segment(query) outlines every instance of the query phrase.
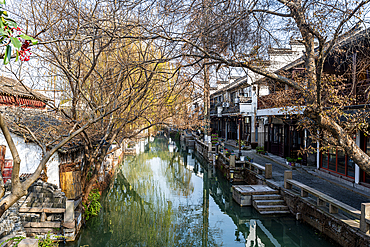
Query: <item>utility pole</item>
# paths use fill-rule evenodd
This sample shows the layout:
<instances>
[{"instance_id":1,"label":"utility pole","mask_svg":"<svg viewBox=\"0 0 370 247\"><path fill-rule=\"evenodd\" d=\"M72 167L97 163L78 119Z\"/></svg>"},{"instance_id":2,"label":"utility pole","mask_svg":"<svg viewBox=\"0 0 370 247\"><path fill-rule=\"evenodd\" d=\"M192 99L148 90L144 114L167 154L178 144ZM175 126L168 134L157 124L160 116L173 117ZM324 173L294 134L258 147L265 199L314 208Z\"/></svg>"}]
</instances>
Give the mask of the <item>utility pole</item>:
<instances>
[{"instance_id":1,"label":"utility pole","mask_svg":"<svg viewBox=\"0 0 370 247\"><path fill-rule=\"evenodd\" d=\"M241 130L242 118L240 115L238 118L238 142L239 146L238 144L239 150L239 159L241 155L242 155L241 148Z\"/></svg>"},{"instance_id":2,"label":"utility pole","mask_svg":"<svg viewBox=\"0 0 370 247\"><path fill-rule=\"evenodd\" d=\"M210 78L209 67L207 64L209 59L205 59L204 62L204 100L204 126L205 124L204 131L205 141L206 143L210 141L210 86ZM210 12L209 0L202 0L202 15L203 13L202 20L202 41L205 51L209 52L208 51L209 45L208 35L209 27L209 10Z\"/></svg>"}]
</instances>

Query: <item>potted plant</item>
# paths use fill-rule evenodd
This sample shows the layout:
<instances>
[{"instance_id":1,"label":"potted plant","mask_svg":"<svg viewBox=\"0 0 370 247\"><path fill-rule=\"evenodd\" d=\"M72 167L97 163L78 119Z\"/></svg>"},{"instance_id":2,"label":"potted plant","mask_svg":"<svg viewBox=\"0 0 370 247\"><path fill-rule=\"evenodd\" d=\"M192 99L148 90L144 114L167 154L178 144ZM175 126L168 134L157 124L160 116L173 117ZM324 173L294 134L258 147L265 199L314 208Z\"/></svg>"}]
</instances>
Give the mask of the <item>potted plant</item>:
<instances>
[{"instance_id":1,"label":"potted plant","mask_svg":"<svg viewBox=\"0 0 370 247\"><path fill-rule=\"evenodd\" d=\"M297 161L298 160L294 158L292 159L291 160L291 164L290 162L291 166L295 166L295 164Z\"/></svg>"},{"instance_id":2,"label":"potted plant","mask_svg":"<svg viewBox=\"0 0 370 247\"><path fill-rule=\"evenodd\" d=\"M295 166L295 164L297 160L297 159L292 158L288 157L285 159L287 160L287 164L291 166Z\"/></svg>"},{"instance_id":3,"label":"potted plant","mask_svg":"<svg viewBox=\"0 0 370 247\"><path fill-rule=\"evenodd\" d=\"M241 149L243 150L247 150L247 146L245 142L243 141L241 141Z\"/></svg>"},{"instance_id":4,"label":"potted plant","mask_svg":"<svg viewBox=\"0 0 370 247\"><path fill-rule=\"evenodd\" d=\"M289 164L290 162L291 157L290 159L290 157L286 157L286 165L291 165Z\"/></svg>"},{"instance_id":5,"label":"potted plant","mask_svg":"<svg viewBox=\"0 0 370 247\"><path fill-rule=\"evenodd\" d=\"M256 147L256 149L257 153L261 154L265 154L264 147Z\"/></svg>"}]
</instances>

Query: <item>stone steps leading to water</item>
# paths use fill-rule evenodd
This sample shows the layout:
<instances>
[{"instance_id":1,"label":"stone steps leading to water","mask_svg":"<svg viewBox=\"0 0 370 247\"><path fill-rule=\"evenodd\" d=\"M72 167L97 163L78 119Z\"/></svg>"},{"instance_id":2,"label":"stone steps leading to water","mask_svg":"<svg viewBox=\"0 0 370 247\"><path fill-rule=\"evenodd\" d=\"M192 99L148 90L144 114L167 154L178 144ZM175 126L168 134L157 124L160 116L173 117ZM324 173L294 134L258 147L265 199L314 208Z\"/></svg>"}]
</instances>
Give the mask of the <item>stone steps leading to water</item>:
<instances>
[{"instance_id":1,"label":"stone steps leading to water","mask_svg":"<svg viewBox=\"0 0 370 247\"><path fill-rule=\"evenodd\" d=\"M253 199L256 200L282 200L282 196L276 193L274 194L258 195L253 195Z\"/></svg>"},{"instance_id":2,"label":"stone steps leading to water","mask_svg":"<svg viewBox=\"0 0 370 247\"><path fill-rule=\"evenodd\" d=\"M285 214L290 213L289 209L285 202L279 194L269 194L267 195L253 195L252 198L252 204L255 209L261 214Z\"/></svg>"},{"instance_id":3,"label":"stone steps leading to water","mask_svg":"<svg viewBox=\"0 0 370 247\"><path fill-rule=\"evenodd\" d=\"M284 200L254 200L254 203L259 206L266 205L285 205L285 204Z\"/></svg>"}]
</instances>

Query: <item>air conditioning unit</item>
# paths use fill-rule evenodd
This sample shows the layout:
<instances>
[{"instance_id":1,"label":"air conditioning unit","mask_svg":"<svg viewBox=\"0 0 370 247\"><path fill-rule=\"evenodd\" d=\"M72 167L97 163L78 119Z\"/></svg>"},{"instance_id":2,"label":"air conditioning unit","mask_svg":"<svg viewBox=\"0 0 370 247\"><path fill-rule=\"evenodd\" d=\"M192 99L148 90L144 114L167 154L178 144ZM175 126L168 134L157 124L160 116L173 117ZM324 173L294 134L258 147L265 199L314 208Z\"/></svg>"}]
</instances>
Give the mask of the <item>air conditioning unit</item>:
<instances>
[{"instance_id":1,"label":"air conditioning unit","mask_svg":"<svg viewBox=\"0 0 370 247\"><path fill-rule=\"evenodd\" d=\"M222 105L222 107L229 107L229 102L223 102Z\"/></svg>"}]
</instances>

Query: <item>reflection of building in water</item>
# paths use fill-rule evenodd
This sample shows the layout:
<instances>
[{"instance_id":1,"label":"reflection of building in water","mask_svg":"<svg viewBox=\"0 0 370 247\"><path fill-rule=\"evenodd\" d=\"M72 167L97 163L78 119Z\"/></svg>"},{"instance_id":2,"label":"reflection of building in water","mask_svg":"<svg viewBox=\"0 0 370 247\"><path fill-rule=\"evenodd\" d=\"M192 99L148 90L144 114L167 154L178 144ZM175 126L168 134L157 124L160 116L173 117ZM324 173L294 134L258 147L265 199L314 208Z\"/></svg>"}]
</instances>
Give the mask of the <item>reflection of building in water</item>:
<instances>
[{"instance_id":1,"label":"reflection of building in water","mask_svg":"<svg viewBox=\"0 0 370 247\"><path fill-rule=\"evenodd\" d=\"M249 234L246 240L245 246L248 247L256 246L260 247L269 246L273 246L269 244L272 244L276 247L281 247L281 246L278 242L268 230L264 226L260 220L257 220L251 219L249 223ZM257 230L257 225L269 239L268 243L264 244L259 236L258 237ZM245 224L248 226L248 223Z\"/></svg>"},{"instance_id":2,"label":"reflection of building in water","mask_svg":"<svg viewBox=\"0 0 370 247\"><path fill-rule=\"evenodd\" d=\"M192 156L192 154L188 154L187 157L187 161L186 168L192 171L194 170L195 164L195 160Z\"/></svg>"},{"instance_id":3,"label":"reflection of building in water","mask_svg":"<svg viewBox=\"0 0 370 247\"><path fill-rule=\"evenodd\" d=\"M187 169L195 173L195 175L201 178L203 178L203 173L200 168L200 164L198 160L195 158L194 153L192 149L188 149L188 153L180 158L180 164L184 165L186 169Z\"/></svg>"},{"instance_id":4,"label":"reflection of building in water","mask_svg":"<svg viewBox=\"0 0 370 247\"><path fill-rule=\"evenodd\" d=\"M148 141L147 139L143 139L141 140L137 143L136 144L134 148L136 149L136 154L139 154L145 152L145 147L147 143L148 145Z\"/></svg>"},{"instance_id":5,"label":"reflection of building in water","mask_svg":"<svg viewBox=\"0 0 370 247\"><path fill-rule=\"evenodd\" d=\"M175 143L173 142L172 142L168 144L168 148L170 153L177 152L177 147Z\"/></svg>"},{"instance_id":6,"label":"reflection of building in water","mask_svg":"<svg viewBox=\"0 0 370 247\"><path fill-rule=\"evenodd\" d=\"M250 229L248 237L246 239L246 247L256 246L256 224L255 220L251 220L249 225L249 229ZM258 237L259 241L260 242L261 242L259 238ZM258 245L259 247L259 242Z\"/></svg>"}]
</instances>

